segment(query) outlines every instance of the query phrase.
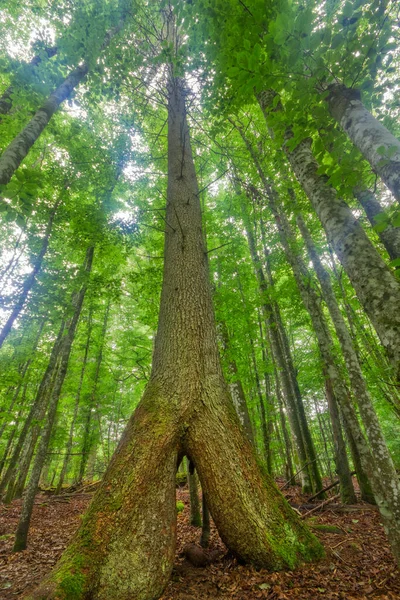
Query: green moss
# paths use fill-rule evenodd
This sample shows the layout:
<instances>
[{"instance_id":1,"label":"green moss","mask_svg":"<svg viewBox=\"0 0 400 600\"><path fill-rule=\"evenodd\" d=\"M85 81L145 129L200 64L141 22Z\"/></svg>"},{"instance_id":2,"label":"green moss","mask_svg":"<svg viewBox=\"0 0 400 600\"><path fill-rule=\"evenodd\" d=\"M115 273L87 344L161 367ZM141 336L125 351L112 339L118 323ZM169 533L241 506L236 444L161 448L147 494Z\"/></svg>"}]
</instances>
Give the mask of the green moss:
<instances>
[{"instance_id":1,"label":"green moss","mask_svg":"<svg viewBox=\"0 0 400 600\"><path fill-rule=\"evenodd\" d=\"M185 507L184 503L181 501L177 501L176 506L177 513L179 513L183 511Z\"/></svg>"},{"instance_id":2,"label":"green moss","mask_svg":"<svg viewBox=\"0 0 400 600\"><path fill-rule=\"evenodd\" d=\"M74 552L73 546L69 548L68 553L63 556L60 562L58 569L54 575L54 579L57 585L57 591L60 597L64 600L80 600L83 598L85 582L85 577L82 572L85 560L83 555Z\"/></svg>"},{"instance_id":3,"label":"green moss","mask_svg":"<svg viewBox=\"0 0 400 600\"><path fill-rule=\"evenodd\" d=\"M59 587L60 591L64 594L65 600L81 600L83 593L85 579L82 573L76 573L65 576L63 580L60 582Z\"/></svg>"},{"instance_id":4,"label":"green moss","mask_svg":"<svg viewBox=\"0 0 400 600\"><path fill-rule=\"evenodd\" d=\"M339 534L343 534L342 530L335 526L319 524L314 524L310 523L308 526L314 530L328 533Z\"/></svg>"},{"instance_id":5,"label":"green moss","mask_svg":"<svg viewBox=\"0 0 400 600\"><path fill-rule=\"evenodd\" d=\"M176 474L176 486L179 487L186 485L187 481L187 477L186 473L178 472Z\"/></svg>"}]
</instances>

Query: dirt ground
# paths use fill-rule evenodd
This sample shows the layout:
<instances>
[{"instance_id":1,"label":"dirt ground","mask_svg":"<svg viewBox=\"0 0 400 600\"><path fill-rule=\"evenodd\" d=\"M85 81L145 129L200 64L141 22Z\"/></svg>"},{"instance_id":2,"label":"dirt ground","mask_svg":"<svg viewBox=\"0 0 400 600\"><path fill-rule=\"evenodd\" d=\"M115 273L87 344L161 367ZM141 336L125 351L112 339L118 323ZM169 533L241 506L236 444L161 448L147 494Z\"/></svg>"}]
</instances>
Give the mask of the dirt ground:
<instances>
[{"instance_id":1,"label":"dirt ground","mask_svg":"<svg viewBox=\"0 0 400 600\"><path fill-rule=\"evenodd\" d=\"M195 568L180 554L187 543L199 541L200 530L189 525L189 493L185 488L177 490L177 500L184 501L185 509L178 516L178 539L176 560L171 579L161 600L213 600L226 599L245 600L268 599L272 600L333 599L351 600L370 599L393 600L400 599L400 578L390 551L377 511L364 503L349 512L342 512L337 508L321 510L313 514L312 524L334 525L337 532L315 531L326 549L326 558L315 563L302 566L295 571L273 573L238 564L235 560L229 557L213 526L210 549L219 549L218 559L206 568ZM12 554L13 533L16 527L21 505L19 500L9 506L0 505L0 600L9 600L22 597L23 593L33 588L56 562L79 523L79 519L90 499L90 494L67 497L37 496L29 538L29 548L23 552ZM294 487L287 491L291 501L300 504L304 500Z\"/></svg>"}]
</instances>

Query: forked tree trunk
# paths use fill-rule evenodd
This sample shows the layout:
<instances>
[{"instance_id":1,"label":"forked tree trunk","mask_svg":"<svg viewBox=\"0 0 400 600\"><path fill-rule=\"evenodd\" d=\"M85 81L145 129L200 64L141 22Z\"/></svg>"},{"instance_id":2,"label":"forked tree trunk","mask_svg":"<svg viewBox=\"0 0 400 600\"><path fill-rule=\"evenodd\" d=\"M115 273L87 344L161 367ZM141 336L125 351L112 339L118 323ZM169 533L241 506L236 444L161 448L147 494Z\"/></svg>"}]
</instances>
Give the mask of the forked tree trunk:
<instances>
[{"instance_id":1,"label":"forked tree trunk","mask_svg":"<svg viewBox=\"0 0 400 600\"><path fill-rule=\"evenodd\" d=\"M299 561L322 556L322 547L291 509L270 478L259 471L253 448L241 428L222 374L219 358L206 251L201 224L201 208L186 119L184 82L171 76L168 86L168 180L163 283L158 330L155 343L151 376L141 401L128 425L100 486L73 540L53 572L36 593L36 599L63 598L102 600L152 600L160 596L169 578L174 560L176 533L175 475L180 457L186 454L195 465L214 521L224 542L237 556L256 565L274 569L296 566Z\"/></svg>"},{"instance_id":2,"label":"forked tree trunk","mask_svg":"<svg viewBox=\"0 0 400 600\"><path fill-rule=\"evenodd\" d=\"M350 89L343 85L337 84L329 86L327 100L330 111L333 116L370 164L372 168L381 178L396 199L400 202L400 141L366 109L361 100L360 92L354 89Z\"/></svg>"}]
</instances>

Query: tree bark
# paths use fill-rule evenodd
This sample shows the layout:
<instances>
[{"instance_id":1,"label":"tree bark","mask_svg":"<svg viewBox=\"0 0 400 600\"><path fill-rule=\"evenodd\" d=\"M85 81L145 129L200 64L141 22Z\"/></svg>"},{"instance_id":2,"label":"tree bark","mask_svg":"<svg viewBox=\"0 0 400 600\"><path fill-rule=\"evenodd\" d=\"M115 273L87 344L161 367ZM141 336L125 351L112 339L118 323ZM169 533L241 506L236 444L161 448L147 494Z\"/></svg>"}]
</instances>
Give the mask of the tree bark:
<instances>
[{"instance_id":1,"label":"tree bark","mask_svg":"<svg viewBox=\"0 0 400 600\"><path fill-rule=\"evenodd\" d=\"M83 61L81 65L74 69L70 73L39 109L22 131L16 136L4 151L0 158L0 185L4 185L8 184L14 173L28 153L30 149L47 126L51 118L58 109L61 104L70 96L73 91L84 79L89 71L89 61ZM124 19L123 17L118 25L106 33L101 49L102 50L108 46L112 39L123 27Z\"/></svg>"},{"instance_id":2,"label":"tree bark","mask_svg":"<svg viewBox=\"0 0 400 600\"><path fill-rule=\"evenodd\" d=\"M79 380L78 389L76 395L74 409L70 427L68 439L65 451L65 455L61 471L56 490L56 495L58 495L62 488L67 471L73 442L73 434L79 407L83 382L86 369L91 335L91 309L89 309L88 330L82 366Z\"/></svg>"},{"instance_id":3,"label":"tree bark","mask_svg":"<svg viewBox=\"0 0 400 600\"><path fill-rule=\"evenodd\" d=\"M368 219L373 227L379 223L377 216L385 213L385 211L380 204L374 193L367 189L358 188L354 190L354 194L366 213ZM380 240L388 253L391 260L395 260L396 258L400 258L400 228L387 224L383 231L377 231Z\"/></svg>"},{"instance_id":4,"label":"tree bark","mask_svg":"<svg viewBox=\"0 0 400 600\"><path fill-rule=\"evenodd\" d=\"M309 199L326 232L327 237L347 273L361 303L369 317L393 366L395 378L400 381L400 283L386 265L345 202L337 196L336 191L327 182L327 178L317 173L319 166L311 152L311 139L305 139L292 150L288 149L287 142L294 135L288 126L284 148L296 177ZM273 96L267 90L258 96L261 108L266 115Z\"/></svg>"},{"instance_id":5,"label":"tree bark","mask_svg":"<svg viewBox=\"0 0 400 600\"><path fill-rule=\"evenodd\" d=\"M57 408L63 383L67 372L70 354L85 295L86 293L88 281L86 280L77 294L73 296L74 313L68 325L66 336L62 339L59 366L56 376L53 389L51 393L45 424L42 431L31 473L24 495L20 518L18 523L13 550L18 551L25 550L27 543L27 539L34 501L42 469L45 462L49 443L56 415ZM93 259L94 247L92 246L87 249L84 266L84 270L87 277L90 273Z\"/></svg>"},{"instance_id":6,"label":"tree bark","mask_svg":"<svg viewBox=\"0 0 400 600\"><path fill-rule=\"evenodd\" d=\"M12 95L14 91L15 85L10 85L2 94L0 97L0 115L8 114L12 107ZM57 47L47 47L43 49L43 53L49 58L50 58L56 54L58 50ZM29 66L35 67L42 62L42 55L38 54L29 62ZM1 123L1 116L0 121Z\"/></svg>"},{"instance_id":7,"label":"tree bark","mask_svg":"<svg viewBox=\"0 0 400 600\"><path fill-rule=\"evenodd\" d=\"M299 521L268 476L260 474L253 448L240 427L220 366L207 257L201 222L201 207L186 118L184 81L171 76L168 85L168 179L163 282L158 329L155 341L151 376L141 401L129 423L114 457L74 539L53 572L37 593L43 599L67 597L72 588L76 600L89 597L93 600L153 600L161 594L171 573L174 557L176 532L175 477L179 456L186 455L195 465L214 521L225 544L238 556L256 565L275 569L290 565L292 569L300 560L321 555L321 546Z\"/></svg>"},{"instance_id":8,"label":"tree bark","mask_svg":"<svg viewBox=\"0 0 400 600\"><path fill-rule=\"evenodd\" d=\"M361 152L374 170L381 178L396 199L400 203L400 141L392 134L366 109L361 100L361 95L359 91L339 84L335 84L328 87L329 94L326 99L331 114Z\"/></svg>"},{"instance_id":9,"label":"tree bark","mask_svg":"<svg viewBox=\"0 0 400 600\"><path fill-rule=\"evenodd\" d=\"M27 299L29 293L32 289L36 279L36 277L42 266L43 259L47 251L56 212L61 200L58 200L53 208L51 212L42 243L41 248L35 260L32 271L23 284L21 294L20 294L11 314L0 332L0 348L1 348L6 338L10 332L15 321L21 313Z\"/></svg>"},{"instance_id":10,"label":"tree bark","mask_svg":"<svg viewBox=\"0 0 400 600\"><path fill-rule=\"evenodd\" d=\"M300 213L297 217L297 222L322 289L324 299L328 307L340 344L354 395L360 411L361 417L365 427L370 446L373 451L377 466L384 480L390 489L399 491L396 493L400 496L399 480L388 448L362 372L357 353L337 302L331 283L329 274L325 269L319 257L310 234Z\"/></svg>"},{"instance_id":11,"label":"tree bark","mask_svg":"<svg viewBox=\"0 0 400 600\"><path fill-rule=\"evenodd\" d=\"M62 341L65 325L64 320L61 325L57 338L53 346L47 367L40 384L33 404L30 409L21 431L8 466L2 479L0 485L0 493L3 493L10 480L14 473L16 465L33 420L38 418L42 410L46 405L51 391L57 364L59 353L62 345Z\"/></svg>"}]
</instances>

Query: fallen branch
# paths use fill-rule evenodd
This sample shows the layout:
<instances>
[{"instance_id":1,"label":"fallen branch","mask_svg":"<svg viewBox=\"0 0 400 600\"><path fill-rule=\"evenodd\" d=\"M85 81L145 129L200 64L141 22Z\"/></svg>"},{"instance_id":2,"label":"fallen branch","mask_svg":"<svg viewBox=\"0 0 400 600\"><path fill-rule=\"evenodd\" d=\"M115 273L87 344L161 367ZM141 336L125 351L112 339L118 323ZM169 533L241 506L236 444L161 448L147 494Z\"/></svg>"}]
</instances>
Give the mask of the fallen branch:
<instances>
[{"instance_id":1,"label":"fallen branch","mask_svg":"<svg viewBox=\"0 0 400 600\"><path fill-rule=\"evenodd\" d=\"M339 478L338 480L336 480L328 486L318 491L318 492L308 499L309 502L313 500L320 495L325 492L340 484ZM349 474L352 476L356 474L356 471L354 471Z\"/></svg>"},{"instance_id":2,"label":"fallen branch","mask_svg":"<svg viewBox=\"0 0 400 600\"><path fill-rule=\"evenodd\" d=\"M309 511L302 515L301 519L303 519L307 517L311 514L323 508L328 504L332 502L340 497L340 494L338 494L334 496L330 498L329 498Z\"/></svg>"},{"instance_id":3,"label":"fallen branch","mask_svg":"<svg viewBox=\"0 0 400 600\"><path fill-rule=\"evenodd\" d=\"M289 479L280 489L280 491L284 490L284 489L290 485L290 484L297 476L299 474L311 464L317 460L317 458L316 458L313 460L308 462Z\"/></svg>"}]
</instances>

